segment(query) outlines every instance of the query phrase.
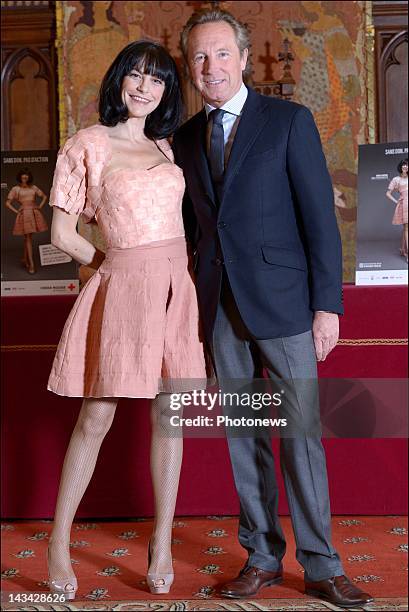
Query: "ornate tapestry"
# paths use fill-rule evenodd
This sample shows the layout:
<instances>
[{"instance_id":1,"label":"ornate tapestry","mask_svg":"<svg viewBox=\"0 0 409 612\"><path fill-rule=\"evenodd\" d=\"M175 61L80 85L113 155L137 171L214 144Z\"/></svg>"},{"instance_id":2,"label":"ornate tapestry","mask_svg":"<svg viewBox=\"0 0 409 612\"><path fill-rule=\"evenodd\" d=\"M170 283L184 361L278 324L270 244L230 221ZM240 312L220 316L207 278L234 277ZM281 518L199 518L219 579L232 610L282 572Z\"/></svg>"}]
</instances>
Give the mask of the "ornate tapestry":
<instances>
[{"instance_id":1,"label":"ornate tapestry","mask_svg":"<svg viewBox=\"0 0 409 612\"><path fill-rule=\"evenodd\" d=\"M98 122L97 101L99 85L104 74L117 53L130 41L140 38L151 38L165 45L175 58L184 76L184 90L189 116L201 109L201 100L190 84L185 74L179 44L179 31L194 10L217 5L230 11L248 26L252 39L251 56L252 75L249 83L280 79L284 68L279 56L285 49L285 39L289 40L292 57L291 74L295 81L293 100L308 106L313 113L321 136L334 188L336 210L344 248L344 280L353 280L355 261L355 229L357 198L357 169L358 145L373 141L372 62L371 3L362 1L294 1L260 2L256 1L196 2L155 2L121 1L107 2L99 0L57 2L57 17L59 60L60 131L62 142L77 130ZM98 240L95 228L82 228L94 241Z\"/></svg>"}]
</instances>

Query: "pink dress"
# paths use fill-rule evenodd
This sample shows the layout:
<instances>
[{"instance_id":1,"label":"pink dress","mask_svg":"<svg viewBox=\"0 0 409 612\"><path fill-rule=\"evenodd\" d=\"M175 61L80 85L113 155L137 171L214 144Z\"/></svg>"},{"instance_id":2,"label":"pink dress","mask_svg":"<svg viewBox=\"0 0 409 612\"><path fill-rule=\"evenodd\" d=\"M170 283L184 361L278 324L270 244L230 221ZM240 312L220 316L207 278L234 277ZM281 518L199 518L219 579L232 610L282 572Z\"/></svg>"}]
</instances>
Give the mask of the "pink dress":
<instances>
[{"instance_id":1,"label":"pink dress","mask_svg":"<svg viewBox=\"0 0 409 612\"><path fill-rule=\"evenodd\" d=\"M21 187L16 185L12 188L7 197L7 199L16 201L21 205L17 215L13 230L13 235L22 235L42 232L47 230L48 226L46 221L36 202L36 196L44 197L43 193L39 188L34 185L26 187Z\"/></svg>"},{"instance_id":2,"label":"pink dress","mask_svg":"<svg viewBox=\"0 0 409 612\"><path fill-rule=\"evenodd\" d=\"M403 178L399 176L395 176L391 181L388 187L388 191L395 191L399 192L400 196L393 215L392 224L399 225L408 223L408 178Z\"/></svg>"},{"instance_id":3,"label":"pink dress","mask_svg":"<svg viewBox=\"0 0 409 612\"><path fill-rule=\"evenodd\" d=\"M87 222L95 217L107 246L106 259L82 290L66 322L49 378L48 389L60 395L87 397L134 397L153 398L160 392L184 391L203 387L206 375L203 345L200 332L196 293L186 249L181 208L185 185L182 170L171 161L171 149L166 140L157 143L165 155L163 163L148 169L119 168L108 173L104 172L111 157L111 145L107 127L97 125L80 131L66 142L58 157L49 205L57 206L71 213L81 213Z\"/></svg>"}]
</instances>

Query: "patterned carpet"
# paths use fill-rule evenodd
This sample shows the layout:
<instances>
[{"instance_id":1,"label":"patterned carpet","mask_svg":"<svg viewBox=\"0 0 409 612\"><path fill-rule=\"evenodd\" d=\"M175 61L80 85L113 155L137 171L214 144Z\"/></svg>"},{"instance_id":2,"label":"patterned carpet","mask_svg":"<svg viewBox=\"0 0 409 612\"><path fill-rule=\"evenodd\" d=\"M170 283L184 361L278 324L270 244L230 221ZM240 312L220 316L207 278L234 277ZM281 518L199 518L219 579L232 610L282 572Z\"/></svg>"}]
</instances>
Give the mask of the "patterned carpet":
<instances>
[{"instance_id":1,"label":"patterned carpet","mask_svg":"<svg viewBox=\"0 0 409 612\"><path fill-rule=\"evenodd\" d=\"M0 609L10 611L60 611L85 612L94 611L103 612L107 611L124 612L142 612L146 611L155 612L169 611L174 612L201 612L205 611L214 612L240 612L244 611L259 612L275 611L284 612L288 611L295 612L308 612L335 611L346 610L327 603L315 600L305 601L298 599L283 599L258 599L246 601L224 600L213 599L209 601L187 600L152 601L140 600L99 602L94 604L79 601L72 604L50 605L40 604L27 606L5 605ZM364 610L372 612L408 612L407 598L381 598L362 608L353 608L348 610Z\"/></svg>"},{"instance_id":2,"label":"patterned carpet","mask_svg":"<svg viewBox=\"0 0 409 612\"><path fill-rule=\"evenodd\" d=\"M244 554L237 541L237 517L178 518L174 524L173 557L176 578L170 594L154 598L147 590L145 579L147 544L152 527L150 518L121 522L75 523L72 532L71 550L73 568L79 580L78 600L70 604L47 603L44 599L47 591L45 554L51 526L50 521L27 521L9 522L2 525L2 610L161 610L187 611L194 610L334 610L338 608L303 595L303 571L295 560L295 547L289 517L282 517L282 524L288 543L285 560L285 576L283 585L267 588L250 601L224 600L218 594L219 585L236 575L244 561ZM366 610L407 610L407 517L339 517L333 517L333 541L343 560L346 573L357 584L371 593L376 598L373 604L366 606Z\"/></svg>"}]
</instances>

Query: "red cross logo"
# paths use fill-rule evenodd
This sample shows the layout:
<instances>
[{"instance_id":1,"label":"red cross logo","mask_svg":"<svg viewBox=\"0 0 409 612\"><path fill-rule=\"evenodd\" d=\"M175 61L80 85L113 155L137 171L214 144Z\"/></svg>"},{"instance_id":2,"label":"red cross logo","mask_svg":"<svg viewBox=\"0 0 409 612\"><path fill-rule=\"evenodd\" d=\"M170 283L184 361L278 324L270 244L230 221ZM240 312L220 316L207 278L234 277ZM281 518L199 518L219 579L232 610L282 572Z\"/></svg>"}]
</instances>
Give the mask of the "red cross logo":
<instances>
[{"instance_id":1,"label":"red cross logo","mask_svg":"<svg viewBox=\"0 0 409 612\"><path fill-rule=\"evenodd\" d=\"M66 287L71 291L73 291L76 287L72 282L71 284Z\"/></svg>"}]
</instances>

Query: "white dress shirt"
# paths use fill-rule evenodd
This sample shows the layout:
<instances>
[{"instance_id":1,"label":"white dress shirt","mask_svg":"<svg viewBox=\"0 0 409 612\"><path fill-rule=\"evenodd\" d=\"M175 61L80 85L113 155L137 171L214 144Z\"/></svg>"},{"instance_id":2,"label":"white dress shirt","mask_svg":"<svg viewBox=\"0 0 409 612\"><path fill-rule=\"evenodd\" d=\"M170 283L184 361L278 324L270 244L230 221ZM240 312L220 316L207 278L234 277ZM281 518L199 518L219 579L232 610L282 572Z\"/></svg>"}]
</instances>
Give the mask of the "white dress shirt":
<instances>
[{"instance_id":1,"label":"white dress shirt","mask_svg":"<svg viewBox=\"0 0 409 612\"><path fill-rule=\"evenodd\" d=\"M243 82L238 92L228 101L219 108L226 111L222 118L223 124L224 138L225 146L227 142L234 124L237 118L241 114L243 107L248 95L248 91ZM207 117L216 107L215 107L205 102L205 109Z\"/></svg>"}]
</instances>

